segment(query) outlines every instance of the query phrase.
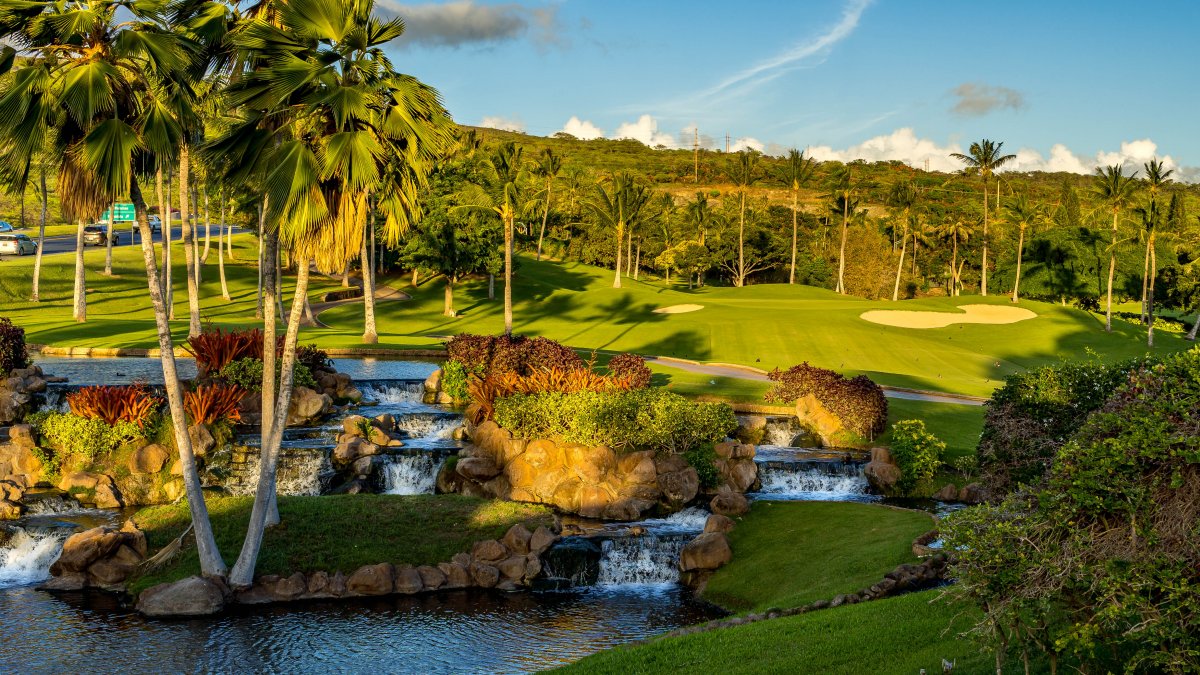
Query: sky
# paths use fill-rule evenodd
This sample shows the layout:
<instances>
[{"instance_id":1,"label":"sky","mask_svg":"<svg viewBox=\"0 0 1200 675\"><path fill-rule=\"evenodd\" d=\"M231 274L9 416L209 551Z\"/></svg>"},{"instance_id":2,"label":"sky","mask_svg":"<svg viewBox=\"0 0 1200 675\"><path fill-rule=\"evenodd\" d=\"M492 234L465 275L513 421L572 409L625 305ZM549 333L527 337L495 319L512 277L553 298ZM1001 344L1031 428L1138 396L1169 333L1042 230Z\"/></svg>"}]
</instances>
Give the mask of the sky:
<instances>
[{"instance_id":1,"label":"sky","mask_svg":"<svg viewBox=\"0 0 1200 675\"><path fill-rule=\"evenodd\" d=\"M1128 171L1157 156L1183 179L1200 182L1200 85L1194 73L1200 58L1200 2L1011 1L999 3L956 0L842 0L691 2L605 0L511 1L457 0L411 4L377 0L377 10L404 18L409 30L388 49L396 67L438 88L456 122L548 136L563 130L581 138L634 138L652 146L691 147L696 129L705 147L735 150L747 147L777 155L795 146L820 159L900 160L919 167L952 172L962 165L948 156L983 138L1004 142L1004 151L1018 155L1010 169L1089 172L1099 165L1126 163Z\"/></svg>"}]
</instances>

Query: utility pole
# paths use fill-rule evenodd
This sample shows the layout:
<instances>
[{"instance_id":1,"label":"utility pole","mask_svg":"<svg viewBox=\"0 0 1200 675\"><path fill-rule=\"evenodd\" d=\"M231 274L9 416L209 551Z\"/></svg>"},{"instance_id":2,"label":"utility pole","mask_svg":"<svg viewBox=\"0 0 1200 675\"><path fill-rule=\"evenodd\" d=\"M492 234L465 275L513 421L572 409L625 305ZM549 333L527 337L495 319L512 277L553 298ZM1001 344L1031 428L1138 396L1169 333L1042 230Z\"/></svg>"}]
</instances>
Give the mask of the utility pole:
<instances>
[{"instance_id":1,"label":"utility pole","mask_svg":"<svg viewBox=\"0 0 1200 675\"><path fill-rule=\"evenodd\" d=\"M725 151L727 154L730 150L730 143L731 139L729 133L727 132L725 136Z\"/></svg>"},{"instance_id":2,"label":"utility pole","mask_svg":"<svg viewBox=\"0 0 1200 675\"><path fill-rule=\"evenodd\" d=\"M698 124L694 129L694 141L693 145L694 149L694 182L698 184L698 152L699 148L698 133Z\"/></svg>"}]
</instances>

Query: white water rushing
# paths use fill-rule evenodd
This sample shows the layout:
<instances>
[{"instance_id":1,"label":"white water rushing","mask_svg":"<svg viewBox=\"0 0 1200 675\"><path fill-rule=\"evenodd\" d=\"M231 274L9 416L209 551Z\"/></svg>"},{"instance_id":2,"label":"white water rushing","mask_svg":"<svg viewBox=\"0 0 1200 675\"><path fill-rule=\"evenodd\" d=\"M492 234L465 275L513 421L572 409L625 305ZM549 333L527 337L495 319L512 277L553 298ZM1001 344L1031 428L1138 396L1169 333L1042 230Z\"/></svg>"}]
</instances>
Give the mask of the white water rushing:
<instances>
[{"instance_id":1,"label":"white water rushing","mask_svg":"<svg viewBox=\"0 0 1200 675\"><path fill-rule=\"evenodd\" d=\"M281 456L277 468L277 493L281 495L294 496L320 496L322 487L321 475L332 471L330 460L321 452L312 452L298 455L290 454ZM258 484L261 457L256 454L246 459L245 480L241 485L231 489L232 493L240 495L254 495Z\"/></svg>"},{"instance_id":2,"label":"white water rushing","mask_svg":"<svg viewBox=\"0 0 1200 675\"><path fill-rule=\"evenodd\" d=\"M649 533L638 537L624 537L604 540L601 546L602 550L599 575L597 583L601 586L668 584L679 582L678 564L681 552L690 536L669 536L658 537Z\"/></svg>"},{"instance_id":3,"label":"white water rushing","mask_svg":"<svg viewBox=\"0 0 1200 675\"><path fill-rule=\"evenodd\" d=\"M860 466L852 464L833 470L808 468L796 470L759 464L759 476L762 486L758 496L762 498L844 501L860 500L868 496L868 484Z\"/></svg>"},{"instance_id":4,"label":"white water rushing","mask_svg":"<svg viewBox=\"0 0 1200 675\"><path fill-rule=\"evenodd\" d=\"M384 469L385 488L384 492L388 494L407 495L430 494L434 493L437 474L444 460L431 454L412 454L410 455L397 455L390 458Z\"/></svg>"},{"instance_id":5,"label":"white water rushing","mask_svg":"<svg viewBox=\"0 0 1200 675\"><path fill-rule=\"evenodd\" d=\"M395 383L365 385L362 389L364 399L374 401L379 404L420 404L423 398L424 388L422 382L401 382Z\"/></svg>"},{"instance_id":6,"label":"white water rushing","mask_svg":"<svg viewBox=\"0 0 1200 675\"><path fill-rule=\"evenodd\" d=\"M419 439L434 439L447 440L452 439L454 430L462 425L462 419L455 417L444 417L435 415L413 414L399 415L396 419L397 430L405 432L408 438Z\"/></svg>"},{"instance_id":7,"label":"white water rushing","mask_svg":"<svg viewBox=\"0 0 1200 675\"><path fill-rule=\"evenodd\" d=\"M0 588L36 583L49 577L49 566L57 559L66 536L66 532L39 532L31 533L19 527L4 544L0 545Z\"/></svg>"}]
</instances>

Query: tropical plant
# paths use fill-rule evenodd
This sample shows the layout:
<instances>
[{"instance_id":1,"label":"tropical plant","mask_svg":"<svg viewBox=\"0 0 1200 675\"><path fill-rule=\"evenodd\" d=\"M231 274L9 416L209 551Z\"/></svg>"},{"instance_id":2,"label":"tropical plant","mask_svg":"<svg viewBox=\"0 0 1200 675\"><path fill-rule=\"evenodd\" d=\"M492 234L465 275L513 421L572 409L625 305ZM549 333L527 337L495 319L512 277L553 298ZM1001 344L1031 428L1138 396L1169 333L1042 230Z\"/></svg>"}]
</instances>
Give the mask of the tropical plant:
<instances>
[{"instance_id":1,"label":"tropical plant","mask_svg":"<svg viewBox=\"0 0 1200 675\"><path fill-rule=\"evenodd\" d=\"M783 169L783 179L792 191L792 229L791 256L789 268L789 284L795 284L795 276L798 239L799 190L812 180L818 162L811 157L805 157L804 153L792 148L788 153Z\"/></svg>"},{"instance_id":2,"label":"tropical plant","mask_svg":"<svg viewBox=\"0 0 1200 675\"><path fill-rule=\"evenodd\" d=\"M1109 247L1109 267L1106 298L1106 332L1112 332L1112 298L1115 275L1120 213L1131 206L1136 185L1137 171L1128 176L1124 175L1122 165L1113 165L1102 168L1097 167L1093 182L1093 195L1104 203L1105 207L1112 212L1111 241Z\"/></svg>"},{"instance_id":3,"label":"tropical plant","mask_svg":"<svg viewBox=\"0 0 1200 675\"><path fill-rule=\"evenodd\" d=\"M162 400L150 394L144 384L138 384L118 386L93 386L83 387L67 395L66 400L71 412L79 417L101 420L108 424L113 425L120 421L132 423L141 429L158 410L162 404Z\"/></svg>"},{"instance_id":4,"label":"tropical plant","mask_svg":"<svg viewBox=\"0 0 1200 675\"><path fill-rule=\"evenodd\" d=\"M6 317L0 317L0 376L7 376L12 370L24 368L29 365L29 361L24 329L14 324Z\"/></svg>"},{"instance_id":5,"label":"tropical plant","mask_svg":"<svg viewBox=\"0 0 1200 675\"><path fill-rule=\"evenodd\" d=\"M632 388L645 388L649 386L652 378L652 372L643 358L635 354L627 353L621 353L612 357L606 365L608 372L614 377L628 381Z\"/></svg>"},{"instance_id":6,"label":"tropical plant","mask_svg":"<svg viewBox=\"0 0 1200 675\"><path fill-rule=\"evenodd\" d=\"M737 256L735 265L731 268L734 287L744 287L747 277L754 271L753 266L747 266L745 256L746 197L749 186L756 182L758 175L757 167L759 159L758 153L750 150L741 150L731 172L734 182L739 188L739 221Z\"/></svg>"},{"instance_id":7,"label":"tropical plant","mask_svg":"<svg viewBox=\"0 0 1200 675\"><path fill-rule=\"evenodd\" d=\"M854 176L853 169L850 165L843 165L835 168L830 175L828 185L829 195L841 216L841 230L838 263L838 278L835 291L842 294L846 294L845 277L845 260L849 221L852 213L856 211L857 203L856 194L863 186L862 182Z\"/></svg>"},{"instance_id":8,"label":"tropical plant","mask_svg":"<svg viewBox=\"0 0 1200 675\"><path fill-rule=\"evenodd\" d=\"M1044 211L1040 206L1029 201L1025 194L1020 194L1015 201L1007 206L1007 219L1018 231L1017 263L1013 290L1011 298L1012 302L1018 302L1019 296L1025 240L1028 230L1045 219Z\"/></svg>"},{"instance_id":9,"label":"tropical plant","mask_svg":"<svg viewBox=\"0 0 1200 675\"><path fill-rule=\"evenodd\" d=\"M198 375L202 378L212 372L218 372L231 362L248 357L261 358L262 348L261 331L257 329L224 332L219 326L213 329L188 338L184 348L196 359Z\"/></svg>"},{"instance_id":10,"label":"tropical plant","mask_svg":"<svg viewBox=\"0 0 1200 675\"><path fill-rule=\"evenodd\" d=\"M546 148L535 165L534 174L544 181L544 185L538 197L543 207L542 220L539 232L536 253L536 260L541 260L543 240L552 202L554 184L562 168L562 158L555 154L552 149Z\"/></svg>"},{"instance_id":11,"label":"tropical plant","mask_svg":"<svg viewBox=\"0 0 1200 675\"><path fill-rule=\"evenodd\" d=\"M199 386L194 390L185 393L185 406L190 424L203 424L210 425L225 421L240 422L241 418L238 405L248 391L234 384L215 383Z\"/></svg>"},{"instance_id":12,"label":"tropical plant","mask_svg":"<svg viewBox=\"0 0 1200 675\"><path fill-rule=\"evenodd\" d=\"M1016 159L1016 154L1001 155L1002 142L996 142L986 139L980 141L972 143L969 149L969 154L951 153L951 157L962 161L966 166L964 173L979 176L983 184L983 248L981 268L981 294L987 296L987 285L989 236L988 203L988 180L1004 165Z\"/></svg>"},{"instance_id":13,"label":"tropical plant","mask_svg":"<svg viewBox=\"0 0 1200 675\"><path fill-rule=\"evenodd\" d=\"M932 481L941 464L946 445L926 429L924 420L901 420L892 425L889 450L900 471L900 476L895 486L898 493L904 496L927 496L932 493Z\"/></svg>"},{"instance_id":14,"label":"tropical plant","mask_svg":"<svg viewBox=\"0 0 1200 675\"><path fill-rule=\"evenodd\" d=\"M650 199L650 189L635 182L630 174L622 172L612 176L609 181L611 188L607 190L603 184L596 185L594 199L587 205L601 224L613 232L616 248L613 288L621 288L622 245L627 232L637 227L643 218L645 208Z\"/></svg>"},{"instance_id":15,"label":"tropical plant","mask_svg":"<svg viewBox=\"0 0 1200 675\"><path fill-rule=\"evenodd\" d=\"M887 415L887 403L881 387L865 376L861 375L849 379L834 371L813 366L805 362L783 371L776 369L767 375L774 383L764 396L764 401L792 405L803 397L812 396L844 425L846 429L864 438L872 438L885 429Z\"/></svg>"},{"instance_id":16,"label":"tropical plant","mask_svg":"<svg viewBox=\"0 0 1200 675\"><path fill-rule=\"evenodd\" d=\"M1144 164L1146 186L1150 202L1143 213L1143 231L1146 242L1146 250L1143 274L1142 309L1143 320L1147 326L1147 341L1149 347L1153 347L1154 325L1154 302L1155 280L1158 270L1155 246L1162 219L1162 210L1159 206L1158 200L1163 188L1172 182L1170 176L1175 172L1166 168L1156 157Z\"/></svg>"},{"instance_id":17,"label":"tropical plant","mask_svg":"<svg viewBox=\"0 0 1200 675\"><path fill-rule=\"evenodd\" d=\"M900 242L901 249L896 274L892 297L893 302L898 300L901 277L909 232L914 218L919 198L919 194L916 184L911 181L903 181L894 185L888 196L887 203L895 212L894 217L898 217L901 229Z\"/></svg>"},{"instance_id":18,"label":"tropical plant","mask_svg":"<svg viewBox=\"0 0 1200 675\"><path fill-rule=\"evenodd\" d=\"M943 222L938 231L939 235L945 240L952 240L952 255L950 267L950 275L952 286L951 295L956 296L960 295L962 284L962 269L965 264L965 259L959 264L958 254L960 242L966 244L974 230L963 218L950 218Z\"/></svg>"}]
</instances>

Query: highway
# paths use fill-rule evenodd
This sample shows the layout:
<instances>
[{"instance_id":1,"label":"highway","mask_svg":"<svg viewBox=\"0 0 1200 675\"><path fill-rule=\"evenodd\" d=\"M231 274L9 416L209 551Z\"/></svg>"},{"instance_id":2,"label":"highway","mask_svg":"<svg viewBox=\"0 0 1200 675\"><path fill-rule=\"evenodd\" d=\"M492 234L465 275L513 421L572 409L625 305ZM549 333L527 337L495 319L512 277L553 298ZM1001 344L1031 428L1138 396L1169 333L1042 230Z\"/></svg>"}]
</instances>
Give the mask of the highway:
<instances>
[{"instance_id":1,"label":"highway","mask_svg":"<svg viewBox=\"0 0 1200 675\"><path fill-rule=\"evenodd\" d=\"M64 236L46 237L44 245L43 255L51 255L65 253L74 253L76 238L73 234ZM141 242L140 236L131 236L130 228L122 227L116 230L119 243L114 244L114 248L130 246L140 246ZM177 226L171 229L172 240L178 242L181 238L181 227ZM34 228L18 231L26 234L36 242L38 231ZM212 223L212 238L214 247L218 236L218 224ZM202 245L205 228L201 223L197 233ZM162 243L162 232L156 232L153 236L154 243ZM84 248L103 250L104 246L89 245ZM3 254L0 258L10 258L15 256ZM234 227L234 233L240 232L240 228Z\"/></svg>"}]
</instances>

